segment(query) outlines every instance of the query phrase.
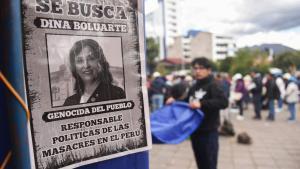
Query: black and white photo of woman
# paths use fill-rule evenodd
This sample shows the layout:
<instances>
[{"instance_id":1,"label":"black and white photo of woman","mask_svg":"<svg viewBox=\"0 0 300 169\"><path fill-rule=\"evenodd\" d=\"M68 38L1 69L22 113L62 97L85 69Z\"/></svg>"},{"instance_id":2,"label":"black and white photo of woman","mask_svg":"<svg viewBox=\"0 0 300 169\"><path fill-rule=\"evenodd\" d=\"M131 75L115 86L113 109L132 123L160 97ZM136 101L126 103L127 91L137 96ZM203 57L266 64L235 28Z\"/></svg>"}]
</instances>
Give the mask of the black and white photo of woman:
<instances>
[{"instance_id":1,"label":"black and white photo of woman","mask_svg":"<svg viewBox=\"0 0 300 169\"><path fill-rule=\"evenodd\" d=\"M76 41L70 51L69 55L70 69L73 76L75 80L74 90L75 94L67 98L64 103L64 106L73 105L84 103L89 103L103 101L119 99L125 98L125 93L123 89L114 85L113 84L113 78L111 73L109 69L109 64L106 59L103 50L96 40L88 39Z\"/></svg>"}]
</instances>

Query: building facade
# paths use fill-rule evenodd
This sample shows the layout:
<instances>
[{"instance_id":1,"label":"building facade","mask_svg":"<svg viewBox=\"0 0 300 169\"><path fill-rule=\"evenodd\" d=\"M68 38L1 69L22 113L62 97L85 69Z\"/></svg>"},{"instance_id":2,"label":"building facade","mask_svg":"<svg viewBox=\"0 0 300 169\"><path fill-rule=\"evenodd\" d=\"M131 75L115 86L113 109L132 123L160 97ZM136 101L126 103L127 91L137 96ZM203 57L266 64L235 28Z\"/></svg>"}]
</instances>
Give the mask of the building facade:
<instances>
[{"instance_id":1,"label":"building facade","mask_svg":"<svg viewBox=\"0 0 300 169\"><path fill-rule=\"evenodd\" d=\"M205 57L209 59L214 61L224 59L227 57L233 57L236 51L236 47L234 38L228 36L224 36L216 35L212 33L208 32L194 31L189 31L187 36L183 37L183 36L175 38L175 43L172 45L168 47L169 54L168 57L174 57L181 58L187 61L190 61L197 57Z\"/></svg>"},{"instance_id":2,"label":"building facade","mask_svg":"<svg viewBox=\"0 0 300 169\"><path fill-rule=\"evenodd\" d=\"M233 57L237 49L235 41L233 37L221 35L213 35L212 39L213 53L213 60L221 60L226 58L227 57Z\"/></svg>"},{"instance_id":3,"label":"building facade","mask_svg":"<svg viewBox=\"0 0 300 169\"><path fill-rule=\"evenodd\" d=\"M178 0L147 0L145 5L146 17L145 21L146 29L146 37L149 38L154 38L159 45L160 47L159 57L160 59L164 59L169 55L168 52L167 47L174 44L175 40L174 39L181 34L179 32L180 29L178 24L179 22L179 11L178 9L180 1Z\"/></svg>"}]
</instances>

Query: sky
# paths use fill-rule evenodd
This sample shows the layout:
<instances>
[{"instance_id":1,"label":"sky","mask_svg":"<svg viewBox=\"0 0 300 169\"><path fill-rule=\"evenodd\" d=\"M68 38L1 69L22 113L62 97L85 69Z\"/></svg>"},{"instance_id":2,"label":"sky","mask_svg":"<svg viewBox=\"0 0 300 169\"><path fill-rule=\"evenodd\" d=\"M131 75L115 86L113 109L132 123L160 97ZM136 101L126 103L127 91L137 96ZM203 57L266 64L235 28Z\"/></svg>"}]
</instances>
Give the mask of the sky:
<instances>
[{"instance_id":1,"label":"sky","mask_svg":"<svg viewBox=\"0 0 300 169\"><path fill-rule=\"evenodd\" d=\"M237 46L240 47L258 45L264 43L280 43L293 48L300 50L300 0L206 0L202 1L198 0L179 0L181 4L180 5L180 23L183 33L191 29L207 31L214 33L233 36L237 41Z\"/></svg>"},{"instance_id":2,"label":"sky","mask_svg":"<svg viewBox=\"0 0 300 169\"><path fill-rule=\"evenodd\" d=\"M191 29L198 29L212 32L222 34L234 36L236 38L238 47L249 46L265 43L280 43L296 49L300 49L300 0L209 0L205 1L193 0L185 0L182 3L182 22L181 24L184 31Z\"/></svg>"}]
</instances>

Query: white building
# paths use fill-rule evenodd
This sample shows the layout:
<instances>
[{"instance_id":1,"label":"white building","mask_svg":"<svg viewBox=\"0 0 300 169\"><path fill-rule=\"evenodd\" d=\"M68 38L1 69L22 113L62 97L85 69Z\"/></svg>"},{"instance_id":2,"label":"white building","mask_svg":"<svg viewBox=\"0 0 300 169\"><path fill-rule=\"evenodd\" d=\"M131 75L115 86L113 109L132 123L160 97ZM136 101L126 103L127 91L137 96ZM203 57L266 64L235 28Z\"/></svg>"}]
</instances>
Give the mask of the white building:
<instances>
[{"instance_id":1,"label":"white building","mask_svg":"<svg viewBox=\"0 0 300 169\"><path fill-rule=\"evenodd\" d=\"M229 36L217 35L213 35L212 41L213 51L213 60L219 60L227 58L225 57L230 57L234 56L235 53L237 49L234 38Z\"/></svg>"},{"instance_id":2,"label":"white building","mask_svg":"<svg viewBox=\"0 0 300 169\"><path fill-rule=\"evenodd\" d=\"M192 30L188 32L188 35L184 37L182 36L175 38L175 43L168 48L170 57L174 57L183 59L187 61L191 61L193 58L200 57L208 57L206 58L216 61L214 60L219 60L234 56L235 53L237 49L235 43L234 37L216 35L212 33L208 32L204 32Z\"/></svg>"},{"instance_id":3,"label":"white building","mask_svg":"<svg viewBox=\"0 0 300 169\"><path fill-rule=\"evenodd\" d=\"M146 0L145 3L145 14L146 20L145 18L146 32L146 37L151 37L157 40L157 41L160 45L160 59L164 59L168 56L167 51L167 47L173 44L174 42L174 38L179 35L179 29L180 29L178 24L179 22L179 11L178 9L180 1L178 0Z\"/></svg>"}]
</instances>

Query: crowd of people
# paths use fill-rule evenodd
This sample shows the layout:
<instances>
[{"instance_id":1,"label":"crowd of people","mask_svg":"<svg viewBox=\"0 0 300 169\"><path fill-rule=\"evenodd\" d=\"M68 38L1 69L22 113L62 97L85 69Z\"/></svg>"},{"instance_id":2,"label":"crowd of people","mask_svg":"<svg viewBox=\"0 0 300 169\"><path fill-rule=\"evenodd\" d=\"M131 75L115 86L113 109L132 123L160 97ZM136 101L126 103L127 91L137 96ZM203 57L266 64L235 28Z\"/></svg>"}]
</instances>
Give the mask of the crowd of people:
<instances>
[{"instance_id":1,"label":"crowd of people","mask_svg":"<svg viewBox=\"0 0 300 169\"><path fill-rule=\"evenodd\" d=\"M230 113L228 112L234 109L238 109L238 114L236 118L239 120L244 120L244 110L248 108L249 103L252 103L254 108L253 119L258 120L262 119L261 111L264 109L269 111L267 120L274 121L276 117L276 113L281 113L285 104L290 114L289 121L293 123L296 119L296 109L300 94L300 76L295 76L289 73L272 72L272 71L264 75L252 69L249 74L244 75L237 73L231 76L227 73L212 73L215 79L223 90L225 96L229 99L230 103L228 107L223 112ZM154 72L153 74L148 76L148 93L151 112L154 111L164 105L166 100L171 96L181 92L183 88L192 86L195 81L193 75L178 73L174 73L163 76L158 72ZM179 86L184 85L186 86Z\"/></svg>"},{"instance_id":2,"label":"crowd of people","mask_svg":"<svg viewBox=\"0 0 300 169\"><path fill-rule=\"evenodd\" d=\"M299 101L300 80L294 76L289 73L276 73L271 71L267 74L263 75L255 71L251 71L250 75L246 75L243 77L240 73L236 74L232 77L231 84L231 95L230 99L232 103L236 103L239 108L239 114L237 117L238 120L243 120L244 118L243 109L246 108L249 103L253 102L254 111L254 115L253 119L259 120L262 119L261 112L262 109L267 109L268 113L267 120L272 121L276 120L276 113L280 113L283 108L285 102L291 117L287 118L289 122L296 122L296 106Z\"/></svg>"},{"instance_id":3,"label":"crowd of people","mask_svg":"<svg viewBox=\"0 0 300 169\"><path fill-rule=\"evenodd\" d=\"M296 122L296 109L299 99L300 77L297 78L291 74L271 71L264 75L252 69L250 73L244 76L238 73L231 77L228 73L217 73L212 71L212 64L208 59L201 57L193 60L191 64L192 71L191 75L183 74L171 74L163 76L158 72L154 72L152 76L148 76L147 83L150 109L152 113L166 104L171 104L173 101L178 100L189 103L190 108L201 110L204 114L204 118L202 122L191 136L191 142L198 168L216 169L219 145L218 140L221 118L225 119L229 117L229 113L234 109L238 109L237 120L244 120L244 109L247 109L249 103L253 103L254 110L253 115L253 120L262 120L261 109L268 109L268 115L266 120L273 121L276 119L276 113L281 112L285 102L290 113L289 122Z\"/></svg>"}]
</instances>

